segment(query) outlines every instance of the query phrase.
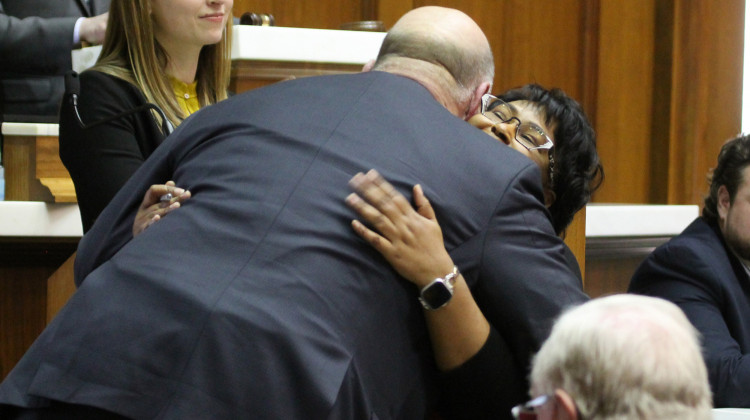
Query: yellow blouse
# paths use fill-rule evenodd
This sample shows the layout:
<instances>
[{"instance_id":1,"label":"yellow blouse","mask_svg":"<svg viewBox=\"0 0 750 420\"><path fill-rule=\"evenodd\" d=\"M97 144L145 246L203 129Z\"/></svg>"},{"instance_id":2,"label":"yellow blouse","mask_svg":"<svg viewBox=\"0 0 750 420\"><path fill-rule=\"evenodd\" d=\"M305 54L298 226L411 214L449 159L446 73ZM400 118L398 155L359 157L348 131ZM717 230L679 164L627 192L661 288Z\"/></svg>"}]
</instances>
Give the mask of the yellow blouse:
<instances>
[{"instance_id":1,"label":"yellow blouse","mask_svg":"<svg viewBox=\"0 0 750 420\"><path fill-rule=\"evenodd\" d=\"M187 84L170 76L170 79L178 104L185 113L189 115L200 109L200 104L197 97L197 90L196 92L197 81Z\"/></svg>"}]
</instances>

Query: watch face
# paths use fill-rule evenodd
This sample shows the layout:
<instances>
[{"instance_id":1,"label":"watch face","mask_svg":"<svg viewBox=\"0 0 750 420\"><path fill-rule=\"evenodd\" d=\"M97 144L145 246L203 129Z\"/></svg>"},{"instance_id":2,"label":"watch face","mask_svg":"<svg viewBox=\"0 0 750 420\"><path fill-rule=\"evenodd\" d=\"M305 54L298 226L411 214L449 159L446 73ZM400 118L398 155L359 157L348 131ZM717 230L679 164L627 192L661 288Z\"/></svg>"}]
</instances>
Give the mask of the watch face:
<instances>
[{"instance_id":1,"label":"watch face","mask_svg":"<svg viewBox=\"0 0 750 420\"><path fill-rule=\"evenodd\" d=\"M438 308L446 304L451 298L452 294L446 285L442 282L434 282L421 292L421 298L433 308Z\"/></svg>"}]
</instances>

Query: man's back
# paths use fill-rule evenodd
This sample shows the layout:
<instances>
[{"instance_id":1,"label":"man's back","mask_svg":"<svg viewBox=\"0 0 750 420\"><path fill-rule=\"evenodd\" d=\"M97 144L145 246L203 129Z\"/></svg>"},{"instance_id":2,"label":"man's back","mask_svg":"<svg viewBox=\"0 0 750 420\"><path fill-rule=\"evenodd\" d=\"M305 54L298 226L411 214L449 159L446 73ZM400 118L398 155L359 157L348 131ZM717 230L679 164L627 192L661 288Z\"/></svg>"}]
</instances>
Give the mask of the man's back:
<instances>
[{"instance_id":1,"label":"man's back","mask_svg":"<svg viewBox=\"0 0 750 420\"><path fill-rule=\"evenodd\" d=\"M349 229L352 214L345 204L348 179L356 172L375 167L403 191L420 182L435 205L445 233L446 246L474 289L489 319L507 337L520 363L537 348L560 307L585 298L566 268L559 239L555 238L541 203L539 173L533 163L446 112L422 86L409 79L380 72L289 81L239 96L197 113L172 135L115 198L79 246L76 281L83 282L75 297L16 370L36 371L30 393L43 397L87 403L135 417L294 418L420 418L433 395L430 383L435 373L417 293ZM171 178L194 194L185 206L128 243L132 217L146 186ZM0 389L0 401L8 402L9 384ZM149 396L133 403L134 393Z\"/></svg>"}]
</instances>

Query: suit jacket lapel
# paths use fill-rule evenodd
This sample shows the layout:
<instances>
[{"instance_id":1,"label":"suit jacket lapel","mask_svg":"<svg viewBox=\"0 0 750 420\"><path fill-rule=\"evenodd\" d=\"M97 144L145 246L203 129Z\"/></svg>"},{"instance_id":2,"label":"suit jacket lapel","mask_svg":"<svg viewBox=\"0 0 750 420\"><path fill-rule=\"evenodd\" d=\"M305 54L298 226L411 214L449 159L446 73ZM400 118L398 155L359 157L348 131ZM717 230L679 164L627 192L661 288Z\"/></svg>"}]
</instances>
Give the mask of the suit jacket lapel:
<instances>
[{"instance_id":1,"label":"suit jacket lapel","mask_svg":"<svg viewBox=\"0 0 750 420\"><path fill-rule=\"evenodd\" d=\"M76 0L81 10L83 15L87 17L93 16L92 15L92 5L93 1L91 0Z\"/></svg>"}]
</instances>

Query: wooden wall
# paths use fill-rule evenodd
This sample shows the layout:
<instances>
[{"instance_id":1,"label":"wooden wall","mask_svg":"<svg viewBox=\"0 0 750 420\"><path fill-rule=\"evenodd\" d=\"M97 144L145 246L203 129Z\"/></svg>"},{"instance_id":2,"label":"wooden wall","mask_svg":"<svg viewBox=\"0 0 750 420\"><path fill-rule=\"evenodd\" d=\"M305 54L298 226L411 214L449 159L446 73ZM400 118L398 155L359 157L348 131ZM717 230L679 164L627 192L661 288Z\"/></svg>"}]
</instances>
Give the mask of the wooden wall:
<instances>
[{"instance_id":1,"label":"wooden wall","mask_svg":"<svg viewBox=\"0 0 750 420\"><path fill-rule=\"evenodd\" d=\"M737 0L323 0L290 2L286 0L235 0L235 16L247 11L274 14L277 25L329 29L338 29L341 23L359 20L381 20L388 29L401 15L415 7L434 5L456 8L470 15L486 33L495 55L496 73L493 91L498 92L530 82L561 88L582 104L597 131L599 153L605 169L605 181L593 198L594 203L666 204L701 204L706 188L706 175L715 162L720 145L740 132L745 0ZM613 260L585 262L585 212L580 212L569 229L566 241L575 252L584 273L590 268L595 278L586 277L587 283L604 281ZM634 262L630 260L627 271L619 274L625 285Z\"/></svg>"},{"instance_id":2,"label":"wooden wall","mask_svg":"<svg viewBox=\"0 0 750 420\"><path fill-rule=\"evenodd\" d=\"M291 2L287 0L235 0L235 16L247 11L274 14L277 25L337 29L341 23L359 20L382 20L387 29L404 13L412 8L430 4L460 9L477 21L489 38L496 58L495 92L530 82L562 88L583 104L598 133L600 155L605 166L606 181L594 198L595 202L679 204L699 204L705 189L705 175L714 162L721 143L739 132L741 120L742 66L744 19L744 0L440 0L324 0Z\"/></svg>"}]
</instances>

